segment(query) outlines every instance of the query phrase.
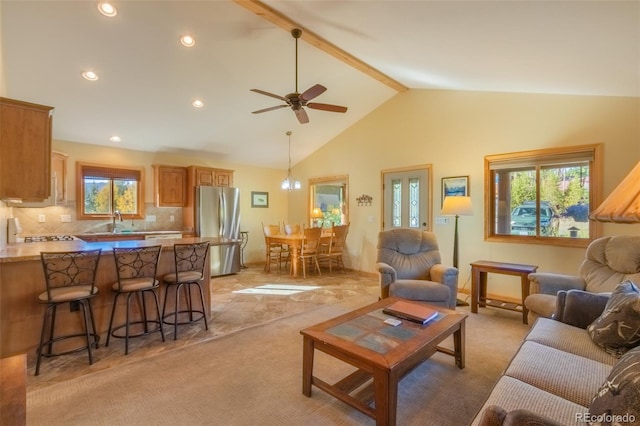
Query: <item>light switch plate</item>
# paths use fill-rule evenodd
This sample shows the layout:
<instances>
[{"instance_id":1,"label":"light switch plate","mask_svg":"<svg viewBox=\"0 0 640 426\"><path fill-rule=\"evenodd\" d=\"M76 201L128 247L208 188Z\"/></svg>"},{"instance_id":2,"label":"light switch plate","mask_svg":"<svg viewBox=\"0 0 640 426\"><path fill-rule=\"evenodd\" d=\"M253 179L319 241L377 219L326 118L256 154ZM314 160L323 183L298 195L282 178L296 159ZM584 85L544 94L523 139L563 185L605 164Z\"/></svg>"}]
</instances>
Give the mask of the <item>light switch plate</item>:
<instances>
[{"instance_id":1,"label":"light switch plate","mask_svg":"<svg viewBox=\"0 0 640 426\"><path fill-rule=\"evenodd\" d=\"M38 221L39 223L43 223L46 222L46 216L43 214L39 214L38 217Z\"/></svg>"},{"instance_id":2,"label":"light switch plate","mask_svg":"<svg viewBox=\"0 0 640 426\"><path fill-rule=\"evenodd\" d=\"M60 221L64 223L68 223L71 222L71 216L69 215L61 215L60 217Z\"/></svg>"},{"instance_id":3,"label":"light switch plate","mask_svg":"<svg viewBox=\"0 0 640 426\"><path fill-rule=\"evenodd\" d=\"M441 225L445 225L449 223L449 219L448 217L444 217L440 216L442 217L436 217L435 222L436 224Z\"/></svg>"}]
</instances>

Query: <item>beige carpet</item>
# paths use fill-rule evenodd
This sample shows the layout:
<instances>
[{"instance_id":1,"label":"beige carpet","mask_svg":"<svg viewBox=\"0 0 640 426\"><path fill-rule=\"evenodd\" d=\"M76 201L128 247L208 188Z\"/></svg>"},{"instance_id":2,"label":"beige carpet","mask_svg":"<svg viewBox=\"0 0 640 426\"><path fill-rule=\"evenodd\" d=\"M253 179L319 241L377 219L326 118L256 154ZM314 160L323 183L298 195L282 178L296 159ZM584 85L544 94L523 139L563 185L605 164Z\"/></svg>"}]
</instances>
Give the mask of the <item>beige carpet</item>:
<instances>
[{"instance_id":1,"label":"beige carpet","mask_svg":"<svg viewBox=\"0 0 640 426\"><path fill-rule=\"evenodd\" d=\"M27 420L29 425L248 425L374 425L374 421L314 387L311 399L301 394L301 360L302 338L299 333L300 329L372 302L370 295L363 295L286 318L134 362L28 392ZM397 424L402 425L464 425L470 422L528 330L517 313L485 308L480 314L470 314L467 324L467 361L465 370L458 370L450 356L436 354L401 381L399 388ZM317 352L315 374L333 382L353 368ZM468 307L460 307L461 311L468 311Z\"/></svg>"}]
</instances>

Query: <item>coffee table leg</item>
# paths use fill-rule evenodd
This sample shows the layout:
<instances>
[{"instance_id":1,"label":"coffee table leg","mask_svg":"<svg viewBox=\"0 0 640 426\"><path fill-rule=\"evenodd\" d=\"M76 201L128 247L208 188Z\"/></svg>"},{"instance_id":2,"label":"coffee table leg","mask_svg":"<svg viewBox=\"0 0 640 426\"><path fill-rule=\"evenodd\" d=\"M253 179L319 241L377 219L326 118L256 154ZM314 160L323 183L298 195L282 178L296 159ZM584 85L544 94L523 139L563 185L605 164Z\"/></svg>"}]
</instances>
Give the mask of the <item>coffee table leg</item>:
<instances>
[{"instance_id":1,"label":"coffee table leg","mask_svg":"<svg viewBox=\"0 0 640 426\"><path fill-rule=\"evenodd\" d=\"M454 350L456 365L462 370L465 366L465 322L464 320L460 322L460 328L455 332L453 336L454 342Z\"/></svg>"},{"instance_id":2,"label":"coffee table leg","mask_svg":"<svg viewBox=\"0 0 640 426\"><path fill-rule=\"evenodd\" d=\"M375 409L376 417L376 425L381 426L395 426L396 422L397 394L397 381L389 370L383 370L375 369L374 374Z\"/></svg>"},{"instance_id":3,"label":"coffee table leg","mask_svg":"<svg viewBox=\"0 0 640 426\"><path fill-rule=\"evenodd\" d=\"M308 337L304 336L303 341L303 364L302 381L303 379L302 388L302 392L305 396L309 397L311 396L312 378L313 372L314 350L314 341Z\"/></svg>"}]
</instances>

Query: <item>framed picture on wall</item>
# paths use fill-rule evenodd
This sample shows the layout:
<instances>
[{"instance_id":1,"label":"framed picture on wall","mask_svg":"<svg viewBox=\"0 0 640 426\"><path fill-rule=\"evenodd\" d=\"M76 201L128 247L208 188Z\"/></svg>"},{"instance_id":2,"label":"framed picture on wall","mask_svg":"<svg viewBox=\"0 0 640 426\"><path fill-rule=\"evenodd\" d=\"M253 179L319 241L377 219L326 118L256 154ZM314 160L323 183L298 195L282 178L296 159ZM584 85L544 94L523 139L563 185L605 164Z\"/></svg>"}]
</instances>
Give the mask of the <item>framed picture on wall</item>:
<instances>
[{"instance_id":1,"label":"framed picture on wall","mask_svg":"<svg viewBox=\"0 0 640 426\"><path fill-rule=\"evenodd\" d=\"M457 176L453 177L448 177L442 178L442 192L441 190L442 198L441 203L444 204L444 198L448 196L469 196L470 191L469 188L469 176Z\"/></svg>"},{"instance_id":2,"label":"framed picture on wall","mask_svg":"<svg viewBox=\"0 0 640 426\"><path fill-rule=\"evenodd\" d=\"M260 192L252 191L251 194L251 207L254 208L268 208L269 203L268 200L268 192Z\"/></svg>"}]
</instances>

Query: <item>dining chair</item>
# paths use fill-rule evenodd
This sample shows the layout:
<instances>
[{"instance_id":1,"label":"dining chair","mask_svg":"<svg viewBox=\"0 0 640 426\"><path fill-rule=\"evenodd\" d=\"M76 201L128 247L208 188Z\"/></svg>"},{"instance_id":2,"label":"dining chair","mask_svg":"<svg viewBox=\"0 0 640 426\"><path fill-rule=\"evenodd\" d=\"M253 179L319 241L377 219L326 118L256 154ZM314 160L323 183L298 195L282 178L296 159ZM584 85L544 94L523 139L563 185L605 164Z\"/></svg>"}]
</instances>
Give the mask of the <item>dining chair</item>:
<instances>
[{"instance_id":1,"label":"dining chair","mask_svg":"<svg viewBox=\"0 0 640 426\"><path fill-rule=\"evenodd\" d=\"M98 348L99 335L97 333L91 300L100 292L95 283L95 278L102 249L61 252L41 252L41 257L44 273L46 291L38 295L38 302L47 305L43 320L40 341L36 351L37 357L35 375L39 375L42 356L47 357L64 355L87 349L89 364L93 364L92 346ZM55 336L55 323L58 305L69 303L70 312L74 306L78 306L81 313L84 328L83 332ZM61 347L59 352L54 352L54 344L70 339L82 338L86 341L83 346L69 349L65 346Z\"/></svg>"},{"instance_id":2,"label":"dining chair","mask_svg":"<svg viewBox=\"0 0 640 426\"><path fill-rule=\"evenodd\" d=\"M302 233L301 232L301 226L298 224L287 224L286 222L284 226L285 234L289 235L298 234Z\"/></svg>"},{"instance_id":3,"label":"dining chair","mask_svg":"<svg viewBox=\"0 0 640 426\"><path fill-rule=\"evenodd\" d=\"M321 275L321 273L318 261L318 256L322 232L322 228L314 227L309 228L305 227L303 230L304 238L298 258L303 268L303 277L306 278L306 265L309 260L314 262L319 275Z\"/></svg>"},{"instance_id":4,"label":"dining chair","mask_svg":"<svg viewBox=\"0 0 640 426\"><path fill-rule=\"evenodd\" d=\"M280 272L282 268L282 264L286 264L289 259L289 251L288 246L280 243L269 243L267 237L279 235L281 234L281 230L280 225L266 225L262 224L265 240L265 265L264 270L268 273L271 269L271 265L274 264L278 266L278 272Z\"/></svg>"},{"instance_id":5,"label":"dining chair","mask_svg":"<svg viewBox=\"0 0 640 426\"><path fill-rule=\"evenodd\" d=\"M202 285L202 281L210 278L205 273L210 243L206 242L187 244L174 244L174 252L175 268L174 272L164 275L162 279L167 288L165 292L163 307L163 320L165 324L174 325L174 340L177 339L178 326L192 323L200 320L204 321L205 329L208 330L207 313ZM172 312L167 311L168 296L171 288L175 288L174 308ZM192 286L198 292L201 305L201 310L194 306L192 294ZM182 289L184 293L186 308L182 309L180 303L180 293Z\"/></svg>"},{"instance_id":6,"label":"dining chair","mask_svg":"<svg viewBox=\"0 0 640 426\"><path fill-rule=\"evenodd\" d=\"M159 331L163 342L166 341L162 325L162 317L159 306L157 291L159 287L159 281L156 276L158 263L162 246L156 245L154 246L125 248L115 247L113 251L117 274L117 281L112 285L112 289L115 294L113 302L105 346L108 347L111 336L125 339L125 355L129 354L129 339L144 336L150 333ZM124 324L113 327L114 320L120 295L126 295L126 311ZM150 319L148 315L145 295L150 295L155 305L156 315L155 319ZM140 318L135 320L131 319L132 314L131 300L133 296L138 302ZM131 326L138 326L139 330L131 333ZM124 327L124 334L116 333ZM151 324L154 328L150 329Z\"/></svg>"},{"instance_id":7,"label":"dining chair","mask_svg":"<svg viewBox=\"0 0 640 426\"><path fill-rule=\"evenodd\" d=\"M349 228L349 224L344 225L332 225L330 233L330 238L328 246L325 251L320 251L318 258L319 261L328 261L330 275L332 272L332 266L335 261L337 267L340 267L345 274L346 272L343 261L343 252L345 248L346 240Z\"/></svg>"}]
</instances>

